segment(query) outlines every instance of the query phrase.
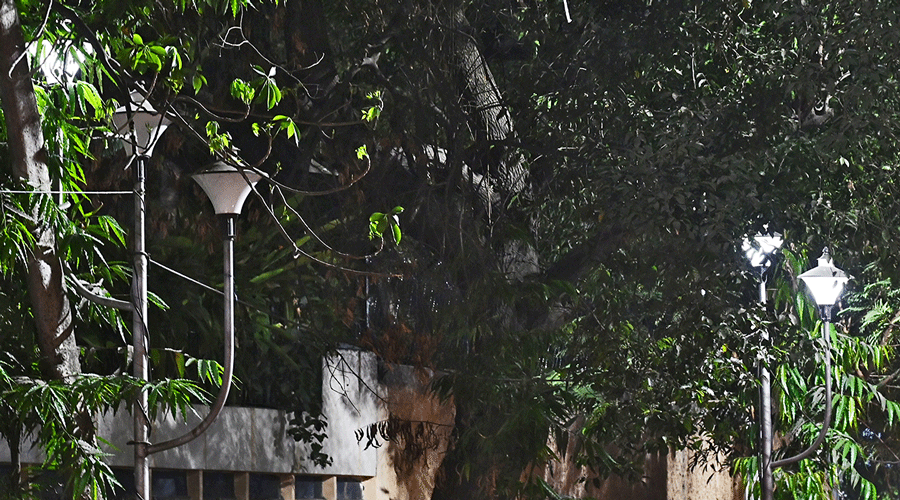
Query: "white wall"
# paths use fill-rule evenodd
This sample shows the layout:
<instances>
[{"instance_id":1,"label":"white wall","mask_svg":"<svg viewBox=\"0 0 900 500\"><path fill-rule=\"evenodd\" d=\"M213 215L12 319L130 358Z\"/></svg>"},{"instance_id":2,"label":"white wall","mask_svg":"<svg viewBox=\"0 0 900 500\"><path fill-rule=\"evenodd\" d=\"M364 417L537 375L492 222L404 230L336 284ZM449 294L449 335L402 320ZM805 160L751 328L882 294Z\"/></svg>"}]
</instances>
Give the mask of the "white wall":
<instances>
[{"instance_id":1,"label":"white wall","mask_svg":"<svg viewBox=\"0 0 900 500\"><path fill-rule=\"evenodd\" d=\"M286 434L289 418L283 411L257 408L226 407L205 433L186 445L151 456L151 468L192 469L276 473L311 474L331 476L373 477L376 472L376 449L365 450L356 440L356 430L374 422L380 417L377 407L377 370L375 354L350 349L339 351L336 355L323 361L323 410L329 422L323 451L334 460L330 466L321 469L308 460L309 445L295 441ZM133 464L133 449L128 443L133 437L133 419L130 413L124 410L98 417L98 435L110 442L111 446L104 444L100 447L110 455L108 462L113 466L128 467ZM153 423L151 438L155 443L179 436L194 427L208 411L206 406L195 406L196 415L191 415L186 422L168 415ZM43 461L43 454L27 440L21 448L22 462L39 463ZM5 442L0 442L0 462L9 460L9 451Z\"/></svg>"}]
</instances>

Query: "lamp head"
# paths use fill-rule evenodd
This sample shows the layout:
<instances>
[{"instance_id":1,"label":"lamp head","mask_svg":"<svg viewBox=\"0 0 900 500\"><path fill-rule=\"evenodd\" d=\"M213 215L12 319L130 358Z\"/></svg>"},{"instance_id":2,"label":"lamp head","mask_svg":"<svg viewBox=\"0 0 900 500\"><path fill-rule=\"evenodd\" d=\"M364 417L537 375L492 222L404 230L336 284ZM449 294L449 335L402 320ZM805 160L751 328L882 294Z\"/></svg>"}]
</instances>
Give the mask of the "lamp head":
<instances>
[{"instance_id":1,"label":"lamp head","mask_svg":"<svg viewBox=\"0 0 900 500\"><path fill-rule=\"evenodd\" d=\"M151 156L158 138L171 122L165 115L156 111L146 98L137 92L132 92L130 96L134 137L132 141L131 131L129 126L127 109L124 105L116 109L112 115L112 121L115 134L123 140L126 153L130 156L136 152L142 156Z\"/></svg>"},{"instance_id":2,"label":"lamp head","mask_svg":"<svg viewBox=\"0 0 900 500\"><path fill-rule=\"evenodd\" d=\"M803 273L799 277L806 285L813 298L820 307L829 307L834 305L837 301L843 290L845 285L851 277L842 270L834 266L829 251L825 248L822 255L818 260L818 266Z\"/></svg>"},{"instance_id":3,"label":"lamp head","mask_svg":"<svg viewBox=\"0 0 900 500\"><path fill-rule=\"evenodd\" d=\"M782 235L778 232L765 235L758 233L754 236L752 241L748 238L744 238L742 248L746 256L752 267L764 270L771 265L774 255L781 247L783 243Z\"/></svg>"},{"instance_id":4,"label":"lamp head","mask_svg":"<svg viewBox=\"0 0 900 500\"><path fill-rule=\"evenodd\" d=\"M220 161L212 164L202 171L191 176L201 187L208 196L214 207L216 214L239 215L243 205L253 186L263 177L252 170L240 170L235 167Z\"/></svg>"}]
</instances>

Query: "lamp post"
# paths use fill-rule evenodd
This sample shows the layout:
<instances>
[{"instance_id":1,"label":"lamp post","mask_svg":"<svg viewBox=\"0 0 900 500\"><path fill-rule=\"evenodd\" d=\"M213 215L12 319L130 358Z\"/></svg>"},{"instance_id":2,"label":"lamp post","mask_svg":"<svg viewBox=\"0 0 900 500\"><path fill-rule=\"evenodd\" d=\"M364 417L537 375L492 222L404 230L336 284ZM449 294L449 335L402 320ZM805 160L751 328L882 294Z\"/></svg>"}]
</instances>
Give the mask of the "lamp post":
<instances>
[{"instance_id":1,"label":"lamp post","mask_svg":"<svg viewBox=\"0 0 900 500\"><path fill-rule=\"evenodd\" d=\"M147 100L137 92L132 92L128 103L113 112L112 121L116 135L123 141L128 156L135 155L133 163L134 181L134 223L133 244L134 250L131 298L133 348L133 375L137 380L149 381L149 365L147 333L147 256L145 238L146 195L145 176L146 164L156 144L158 138L170 122L163 114L157 112ZM135 486L138 500L150 500L150 483L147 447L149 443L148 397L146 391L138 391L133 406Z\"/></svg>"},{"instance_id":2,"label":"lamp post","mask_svg":"<svg viewBox=\"0 0 900 500\"><path fill-rule=\"evenodd\" d=\"M774 484L771 473L777 468L792 464L809 457L824 441L831 422L832 403L831 355L830 330L834 306L837 302L845 285L851 277L834 265L826 247L816 267L798 276L806 285L817 305L823 324L824 352L825 364L824 368L825 386L825 409L822 427L817 437L809 447L795 456L771 462L772 435L771 430L771 407L767 410L761 409L761 428L768 426L768 430L761 430L761 435L768 435L762 444L764 457L769 452L768 459L761 462L761 496L763 500L772 500L774 492Z\"/></svg>"},{"instance_id":3,"label":"lamp post","mask_svg":"<svg viewBox=\"0 0 900 500\"><path fill-rule=\"evenodd\" d=\"M178 437L163 442L147 445L146 450L148 455L186 444L202 434L218 416L228 397L233 376L234 346L234 277L233 273L234 221L241 211L243 204L255 184L260 180L261 176L251 171L241 171L222 162L217 162L200 172L192 176L211 200L217 215L224 215L225 226L224 243L224 313L223 317L224 335L224 358L222 384L216 399L205 418L193 429Z\"/></svg>"},{"instance_id":4,"label":"lamp post","mask_svg":"<svg viewBox=\"0 0 900 500\"><path fill-rule=\"evenodd\" d=\"M252 172L242 172L235 168L220 163L194 176L214 205L216 214L226 214L224 297L225 359L223 369L223 382L216 400L206 417L192 430L179 437L159 443L150 444L147 393L140 390L133 404L135 488L137 500L150 500L152 496L148 457L152 454L182 445L202 434L217 417L227 399L232 380L234 345L234 295L233 262L234 220L239 213L247 196L261 176ZM117 134L124 139L127 153L136 155L135 172L134 270L132 288L133 336L133 355L134 377L142 381L149 381L149 364L147 326L147 255L145 247L145 166L158 137L170 122L144 100L132 107L138 94L132 94L132 101L112 115Z\"/></svg>"},{"instance_id":5,"label":"lamp post","mask_svg":"<svg viewBox=\"0 0 900 500\"><path fill-rule=\"evenodd\" d=\"M825 411L822 428L815 441L805 450L796 456L772 462L772 469L797 462L810 456L824 440L830 426L832 409L831 350L831 337L830 333L833 309L841 294L844 287L851 277L842 270L834 266L828 249L824 247L822 256L818 258L818 266L798 276L806 285L817 305L823 324L822 332L825 346L824 352L825 362Z\"/></svg>"},{"instance_id":6,"label":"lamp post","mask_svg":"<svg viewBox=\"0 0 900 500\"><path fill-rule=\"evenodd\" d=\"M758 365L758 374L760 386L759 393L760 460L759 471L761 490L763 494L763 499L770 500L774 487L771 462L773 434L772 427L771 394L771 382L770 373L764 361L760 361ZM756 234L753 244L748 240L744 240L743 249L752 267L757 271L759 279L759 302L764 305L767 301L766 286L766 271L771 266L777 252L783 244L782 236L778 233L768 235ZM767 329L763 329L761 337L764 345L769 346L769 334ZM768 498L765 492L769 492Z\"/></svg>"},{"instance_id":7,"label":"lamp post","mask_svg":"<svg viewBox=\"0 0 900 500\"><path fill-rule=\"evenodd\" d=\"M242 171L223 162L216 162L204 170L192 176L208 196L213 205L216 214L222 216L224 224L223 246L224 262L224 315L223 320L225 340L225 363L223 367L223 380L220 392L208 415L194 430L180 438L170 441L168 447L178 446L189 441L204 431L217 416L226 402L232 379L234 355L234 262L233 255L235 235L235 220L254 185L260 180L261 176L251 171Z\"/></svg>"}]
</instances>

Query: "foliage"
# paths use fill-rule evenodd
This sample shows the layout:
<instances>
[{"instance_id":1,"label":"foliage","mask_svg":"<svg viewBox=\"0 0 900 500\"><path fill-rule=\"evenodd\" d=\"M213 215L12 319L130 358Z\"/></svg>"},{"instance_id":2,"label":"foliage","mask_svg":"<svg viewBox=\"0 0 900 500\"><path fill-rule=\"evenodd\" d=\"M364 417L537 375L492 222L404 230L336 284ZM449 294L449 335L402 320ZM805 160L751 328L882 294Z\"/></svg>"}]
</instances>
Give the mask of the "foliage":
<instances>
[{"instance_id":1,"label":"foliage","mask_svg":"<svg viewBox=\"0 0 900 500\"><path fill-rule=\"evenodd\" d=\"M504 457L541 457L543 426L565 430L569 421L556 407L582 408L588 415L583 435L588 439L583 459L601 473L634 471L646 451L702 444L701 435L713 438L713 451L752 450L753 367L757 358L775 360L792 353L784 364L808 374L812 342L795 340L812 331L814 311L782 305L801 293L791 279L777 313L750 304L754 281L737 256L738 241L767 222L789 234L795 253L816 251L827 243L860 283L866 283L865 265L883 280L895 274L894 229L896 142L888 131L896 127L896 65L884 57L896 48L895 15L886 2L798 5L755 1L744 6L701 3L689 8L678 2L579 5L572 25L551 5L510 6L499 2L475 7L465 4L394 7L382 2L362 16L340 18L354 27L344 42L349 54L364 41L377 65L355 74L362 84L385 89L376 135L403 138L405 164L385 183L414 217L406 226L404 259L420 263L412 284L396 285L397 322L406 321L413 331L424 326L443 342L431 362L450 372L438 388L461 405L458 447L447 470L489 471L516 483L522 466ZM461 94L459 75L453 73L454 29L478 39L516 127L516 138L499 144L480 142L472 112L452 99ZM466 166L499 169L497 150L506 147L527 158L532 191L508 198L492 213L466 212L452 188ZM511 240L537 248L543 272L509 284L498 268L498 251ZM853 357L878 356L861 372L875 378L890 372L889 341L881 336L834 343ZM843 370L837 386L857 391L839 399L841 426L854 419L849 410L879 398ZM764 349L755 333L761 325L783 333L786 342ZM850 462L855 444L834 441L835 456ZM464 10L469 26L454 24L443 8ZM800 387L784 396L801 424L807 417L796 412ZM870 289L856 296L863 316L870 309ZM806 485L805 476L788 474L781 484ZM855 338L859 317L848 314L845 327ZM510 436L533 435L529 451ZM446 162L438 161L430 146L446 152ZM498 487L497 481L483 479L481 486ZM402 69L416 64L422 68L413 74ZM604 456L612 444L620 456ZM399 297L424 296L408 303ZM557 287L565 281L575 293Z\"/></svg>"},{"instance_id":2,"label":"foliage","mask_svg":"<svg viewBox=\"0 0 900 500\"><path fill-rule=\"evenodd\" d=\"M186 380L172 379L153 384L122 376L108 377L86 374L71 381L43 380L21 376L11 377L7 369L8 365L4 363L0 367L0 391L7 416L14 416L6 425L19 428L14 432L33 437L47 455L41 466L43 470L73 470L77 472L68 477L67 491L76 492L89 491L94 497L103 495L118 485L109 467L104 460L105 454L81 432L83 415L119 409L123 404L132 402L137 391L148 391L153 417L160 411L186 417L192 403L207 402L207 396L195 383Z\"/></svg>"},{"instance_id":3,"label":"foliage","mask_svg":"<svg viewBox=\"0 0 900 500\"><path fill-rule=\"evenodd\" d=\"M239 403L294 409L299 439L320 440L326 427L317 407L321 355L342 342L359 342L388 360L439 367L446 375L434 388L457 404L457 427L436 498L520 493L522 471L546 462L576 436L581 452L570 459L602 477L613 473L636 478L646 453L684 447L728 454L747 479L755 476L753 417L756 362L777 368L779 429L792 438L786 454L815 432L822 374L816 362L816 315L795 281L811 255L827 244L840 265L857 277L833 337L836 418L826 446L812 459L777 474L781 492L822 496L829 478L849 495L890 497L897 424L895 336L898 256L897 130L898 15L889 1L778 2L585 2L572 6L572 20L553 2L249 2L240 1L55 3L49 12L28 0L19 9L38 48L80 60L79 76L54 83L35 67L50 163L64 189L122 189L124 158L117 146L91 145L111 107L134 87L142 87L156 107L178 117L178 134L167 133L150 166L151 256L202 283L219 283L217 232L187 178L197 167L217 158L267 173L270 182L251 199L238 231ZM113 294L126 294L122 222L131 214L125 199L95 200L75 193L62 200L4 194L1 271L12 280L30 235L15 214L39 203L61 238L62 254L73 273ZM152 354L158 376L181 378L191 359L216 359L220 348L217 294L161 272L151 275L152 287L170 310L150 312ZM741 239L766 225L783 231L790 247L772 284L773 306L763 308L752 299L756 281L737 253ZM88 366L100 374L122 369L126 329L116 314L81 303L78 340L95 354ZM21 292L1 295L5 323L26 324ZM23 367L34 361L25 335L8 341ZM535 477L539 496L549 496L550 481ZM771 345L761 344L761 329L773 332ZM511 178L520 165L528 175Z\"/></svg>"}]
</instances>

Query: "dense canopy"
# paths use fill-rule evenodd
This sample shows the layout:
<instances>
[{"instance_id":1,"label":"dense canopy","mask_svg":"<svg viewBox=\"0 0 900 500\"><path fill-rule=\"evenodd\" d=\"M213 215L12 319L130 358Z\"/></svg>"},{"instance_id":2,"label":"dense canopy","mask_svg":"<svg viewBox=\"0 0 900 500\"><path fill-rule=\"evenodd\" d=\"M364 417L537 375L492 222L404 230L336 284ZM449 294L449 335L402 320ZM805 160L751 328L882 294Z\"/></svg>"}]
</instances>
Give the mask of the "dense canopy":
<instances>
[{"instance_id":1,"label":"dense canopy","mask_svg":"<svg viewBox=\"0 0 900 500\"><path fill-rule=\"evenodd\" d=\"M522 473L552 457L548 445L576 434L583 442L577 460L600 477L613 473L636 478L646 454L685 446L728 461L756 489L755 366L765 362L775 374L777 423L787 442L780 456L799 450L818 432L824 374L817 313L797 279L827 245L837 264L854 277L834 323L835 422L824 447L810 459L776 474L779 496L841 489L848 498L894 498L897 478L898 362L893 358L898 317L898 119L900 115L900 14L892 2L872 0L702 2L664 1L247 1L1 0L0 49L3 56L0 243L4 413L21 415L0 431L8 439L40 422L54 431L41 444L60 451L52 467L74 467L90 450L66 444L94 439L86 423L48 411L33 389L43 381L76 410L81 392L109 386L98 408L132 397L137 382L127 377L129 329L117 312L76 296L73 279L121 299L128 295L132 159L110 134L108 114L137 90L173 120L148 163L151 287L157 306L149 314L153 369L161 400L176 408L201 385L220 349L220 297L201 284L220 285L219 228L190 175L217 159L267 175L238 223L237 278L240 386L232 402L296 410L295 437L321 440L317 389L321 354L347 343L375 351L385 361L440 369L435 390L458 405L452 452L446 457L434 498L551 496L548 483ZM757 278L740 251L743 238L765 231L781 231L786 247L766 278L771 301L764 307L756 301ZM98 463L73 490L105 479ZM28 50L16 51L20 32Z\"/></svg>"}]
</instances>

